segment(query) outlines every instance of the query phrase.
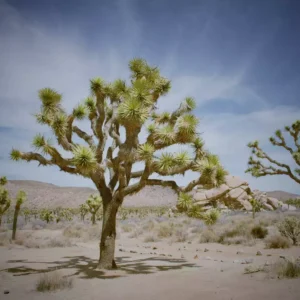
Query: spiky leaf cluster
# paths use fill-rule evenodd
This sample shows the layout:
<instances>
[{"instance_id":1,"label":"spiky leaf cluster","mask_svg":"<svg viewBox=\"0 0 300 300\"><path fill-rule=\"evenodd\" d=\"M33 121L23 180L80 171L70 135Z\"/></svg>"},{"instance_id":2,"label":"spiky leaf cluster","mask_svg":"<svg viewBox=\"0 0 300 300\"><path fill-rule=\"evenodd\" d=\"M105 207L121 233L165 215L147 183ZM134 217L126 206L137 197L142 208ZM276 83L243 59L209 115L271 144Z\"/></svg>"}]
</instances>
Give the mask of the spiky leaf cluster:
<instances>
[{"instance_id":1,"label":"spiky leaf cluster","mask_svg":"<svg viewBox=\"0 0 300 300\"><path fill-rule=\"evenodd\" d=\"M211 226L215 224L218 220L220 216L220 211L214 207L203 214L202 219L203 217L204 222L207 226Z\"/></svg>"}]
</instances>

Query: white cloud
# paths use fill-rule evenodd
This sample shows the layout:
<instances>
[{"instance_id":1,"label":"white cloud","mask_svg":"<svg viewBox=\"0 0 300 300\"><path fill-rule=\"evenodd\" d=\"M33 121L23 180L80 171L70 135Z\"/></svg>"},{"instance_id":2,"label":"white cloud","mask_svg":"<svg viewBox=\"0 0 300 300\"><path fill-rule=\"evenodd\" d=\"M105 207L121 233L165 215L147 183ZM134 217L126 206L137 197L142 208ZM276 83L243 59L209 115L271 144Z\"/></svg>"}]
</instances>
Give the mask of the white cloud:
<instances>
[{"instance_id":1,"label":"white cloud","mask_svg":"<svg viewBox=\"0 0 300 300\"><path fill-rule=\"evenodd\" d=\"M89 79L95 76L104 76L108 80L119 78L128 78L127 62L124 58L124 53L132 55L134 47L139 46L141 33L129 7L123 10L123 15L130 37L118 48L102 47L96 52L87 47L82 37L77 33L69 30L60 34L51 32L46 28L34 26L30 21L23 19L16 11L6 4L0 7L2 24L0 34L0 79L0 88L1 92L0 105L0 126L8 126L20 130L20 135L16 136L15 132L9 133L0 132L1 137L0 154L4 159L0 160L1 171L12 178L16 177L46 181L62 185L78 185L83 186L92 185L89 180L59 172L57 168L37 168L36 164L16 163L7 160L8 152L12 146L27 150L35 133L45 129L36 124L31 114L39 110L39 102L37 98L37 90L46 86L52 87L63 93L65 106L69 110L81 100L89 94ZM300 192L299 187L293 184L290 179L268 178L255 180L249 176L245 176L244 171L249 153L246 144L250 141L257 139L265 142L274 130L298 118L300 110L286 107L278 107L269 110L259 111L245 115L226 114L210 115L205 115L201 121L200 132L204 131L204 136L207 146L214 152L220 155L224 164L233 174L246 178L254 186L264 190L281 189ZM238 103L250 101L255 101L262 106L266 106L266 100L261 97L253 90L242 84L243 78L249 66L248 62L234 74L201 74L197 76L181 75L174 73L176 69L176 53L173 53L162 68L172 80L172 89L169 95L161 99L160 109L174 110L186 96L194 96L199 107L214 98L229 98ZM180 176L176 177L180 185L185 184L195 176L191 172L184 177ZM83 127L87 128L88 124L83 122Z\"/></svg>"}]
</instances>

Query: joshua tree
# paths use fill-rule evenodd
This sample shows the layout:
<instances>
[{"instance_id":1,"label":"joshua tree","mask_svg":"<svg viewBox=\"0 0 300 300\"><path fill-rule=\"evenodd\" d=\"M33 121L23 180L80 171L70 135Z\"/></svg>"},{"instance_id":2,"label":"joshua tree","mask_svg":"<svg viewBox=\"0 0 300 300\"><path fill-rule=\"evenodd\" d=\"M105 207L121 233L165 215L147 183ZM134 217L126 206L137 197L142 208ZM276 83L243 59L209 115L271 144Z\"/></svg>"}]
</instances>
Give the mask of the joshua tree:
<instances>
[{"instance_id":1,"label":"joshua tree","mask_svg":"<svg viewBox=\"0 0 300 300\"><path fill-rule=\"evenodd\" d=\"M88 204L89 211L92 215L92 223L93 225L96 224L96 215L102 204L102 198L100 196L96 195L91 195L87 201L86 202L87 206Z\"/></svg>"},{"instance_id":2,"label":"joshua tree","mask_svg":"<svg viewBox=\"0 0 300 300\"><path fill-rule=\"evenodd\" d=\"M40 214L40 219L44 221L46 221L47 224L52 221L54 220L54 213L48 209L43 209Z\"/></svg>"},{"instance_id":3,"label":"joshua tree","mask_svg":"<svg viewBox=\"0 0 300 300\"><path fill-rule=\"evenodd\" d=\"M257 140L253 142L248 144L248 147L252 149L253 155L257 157L250 156L248 163L249 167L246 171L255 177L260 177L268 175L287 175L296 182L300 184L300 169L298 168L293 170L289 165L279 162L272 158L261 149ZM269 140L272 145L284 148L285 150L289 152L293 159L296 165L300 166L300 143L299 139L300 127L300 120L296 120L291 126L286 126L285 131L290 135L286 137L293 139L293 145L288 145L287 139L283 134L281 130L277 130L274 137L270 137ZM264 164L265 161L268 164Z\"/></svg>"},{"instance_id":4,"label":"joshua tree","mask_svg":"<svg viewBox=\"0 0 300 300\"><path fill-rule=\"evenodd\" d=\"M249 201L252 206L252 215L253 219L254 219L257 212L261 211L262 205L257 199L253 198L251 198L250 201Z\"/></svg>"},{"instance_id":5,"label":"joshua tree","mask_svg":"<svg viewBox=\"0 0 300 300\"><path fill-rule=\"evenodd\" d=\"M15 240L16 236L17 224L18 217L20 210L21 206L24 202L26 199L26 193L23 191L19 191L16 198L16 203L14 212L13 227L12 236L12 240Z\"/></svg>"},{"instance_id":6,"label":"joshua tree","mask_svg":"<svg viewBox=\"0 0 300 300\"><path fill-rule=\"evenodd\" d=\"M81 204L79 208L80 212L81 220L84 221L86 215L89 211L89 207L86 203L82 203L84 204Z\"/></svg>"},{"instance_id":7,"label":"joshua tree","mask_svg":"<svg viewBox=\"0 0 300 300\"><path fill-rule=\"evenodd\" d=\"M4 187L7 182L7 180L5 176L0 178L0 227L2 223L2 217L7 210L9 209L11 202L9 198L8 192Z\"/></svg>"},{"instance_id":8,"label":"joshua tree","mask_svg":"<svg viewBox=\"0 0 300 300\"><path fill-rule=\"evenodd\" d=\"M192 190L195 186L200 185L204 188L209 188L223 184L226 172L216 159L212 159L212 155L204 149L203 141L197 133L198 119L191 113L195 106L195 101L191 98L186 98L174 112L159 112L157 106L158 98L167 94L171 86L170 81L161 76L158 68L149 66L143 59L132 59L129 64L131 75L130 83L119 79L111 83L105 83L100 77L90 80L91 95L84 102L79 104L69 114L62 108L62 96L55 90L48 88L41 89L38 94L41 101L41 112L35 115L39 123L49 126L56 137L57 144L70 153L71 158L64 158L56 146L51 144L43 135L39 134L33 139L33 145L44 153L30 152L25 153L15 149L11 151L11 159L16 160L36 161L43 166L49 166L56 165L61 171L89 178L95 185L103 200L103 222L100 247L99 269L108 269L116 267L114 258L116 231L116 215L126 196L137 192L147 185L158 185L172 188L177 193L186 193ZM198 172L199 176L184 187L179 187L174 180L153 179L152 175L169 176L184 174L190 170ZM168 147L178 144L194 147L194 154L189 156L188 152L183 151L178 153L162 152ZM90 131L80 129L75 122L87 118L90 122ZM137 171L136 162L143 166ZM84 144L78 144L79 137ZM147 137L144 130L147 128L148 132Z\"/></svg>"}]
</instances>

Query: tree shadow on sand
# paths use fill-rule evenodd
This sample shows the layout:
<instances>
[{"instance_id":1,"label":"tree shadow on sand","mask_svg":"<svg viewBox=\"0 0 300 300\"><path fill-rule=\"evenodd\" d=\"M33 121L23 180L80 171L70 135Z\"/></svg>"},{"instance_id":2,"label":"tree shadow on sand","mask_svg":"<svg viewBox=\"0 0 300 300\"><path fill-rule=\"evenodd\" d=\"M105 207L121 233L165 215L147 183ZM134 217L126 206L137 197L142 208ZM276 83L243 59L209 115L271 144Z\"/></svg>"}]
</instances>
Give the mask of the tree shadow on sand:
<instances>
[{"instance_id":1,"label":"tree shadow on sand","mask_svg":"<svg viewBox=\"0 0 300 300\"><path fill-rule=\"evenodd\" d=\"M128 257L121 257L115 258L119 269L112 271L107 271L107 272L96 269L97 264L97 260L92 259L85 256L68 256L62 258L66 261L52 261L52 262L20 260L9 260L8 263L23 263L27 265L34 264L46 264L51 266L44 268L34 268L23 265L0 270L12 273L16 276L23 276L33 274L45 273L57 270L75 270L75 272L67 276L79 276L79 278L88 279L96 278L105 279L110 279L122 277L127 275L142 274L150 274L162 271L177 270L184 268L199 268L197 264L189 263L183 259L174 259L155 257L146 258L133 260Z\"/></svg>"}]
</instances>

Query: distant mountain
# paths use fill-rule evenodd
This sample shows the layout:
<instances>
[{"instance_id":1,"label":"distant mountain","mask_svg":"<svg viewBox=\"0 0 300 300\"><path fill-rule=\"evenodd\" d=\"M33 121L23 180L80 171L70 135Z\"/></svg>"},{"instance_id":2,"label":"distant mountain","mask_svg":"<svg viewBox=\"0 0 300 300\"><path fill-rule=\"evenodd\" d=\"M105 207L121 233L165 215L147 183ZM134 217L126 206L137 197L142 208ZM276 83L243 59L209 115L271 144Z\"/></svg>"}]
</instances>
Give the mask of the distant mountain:
<instances>
[{"instance_id":1,"label":"distant mountain","mask_svg":"<svg viewBox=\"0 0 300 300\"><path fill-rule=\"evenodd\" d=\"M290 193L283 191L270 191L265 193L270 197L273 197L278 199L279 200L283 201L283 202L291 198L300 198L300 195Z\"/></svg>"},{"instance_id":2,"label":"distant mountain","mask_svg":"<svg viewBox=\"0 0 300 300\"><path fill-rule=\"evenodd\" d=\"M97 193L96 189L85 187L61 187L53 184L35 181L25 180L9 180L6 186L12 198L14 198L19 190L23 190L27 193L28 199L26 203L27 207L34 207L41 208L46 207L51 208L60 206L65 207L75 208L86 201L89 196L94 193ZM177 197L174 191L167 187L153 186L146 186L145 188L136 194L126 197L123 204L125 206L135 207L148 206L174 206L177 201ZM295 198L300 196L282 191L269 191L267 195L283 201L290 198Z\"/></svg>"},{"instance_id":3,"label":"distant mountain","mask_svg":"<svg viewBox=\"0 0 300 300\"><path fill-rule=\"evenodd\" d=\"M28 199L25 206L41 208L46 207L51 208L60 206L63 207L75 208L86 201L89 196L94 193L98 193L96 189L84 187L61 187L53 184L35 181L25 180L9 180L6 186L12 198L15 198L18 190L24 190L27 194ZM157 186L148 186L136 194L126 197L123 204L125 206L141 207L142 206L172 206L176 204L177 198L175 193L171 189Z\"/></svg>"}]
</instances>

